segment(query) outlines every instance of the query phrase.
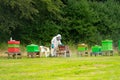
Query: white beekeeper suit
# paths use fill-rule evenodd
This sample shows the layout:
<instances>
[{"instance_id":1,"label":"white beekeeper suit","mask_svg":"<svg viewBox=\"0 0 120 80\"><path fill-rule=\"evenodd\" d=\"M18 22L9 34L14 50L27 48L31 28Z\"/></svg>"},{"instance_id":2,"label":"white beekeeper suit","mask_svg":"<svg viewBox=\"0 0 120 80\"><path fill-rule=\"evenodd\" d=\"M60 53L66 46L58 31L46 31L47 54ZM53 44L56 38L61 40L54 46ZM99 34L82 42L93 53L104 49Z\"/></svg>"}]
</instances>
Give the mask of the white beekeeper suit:
<instances>
[{"instance_id":1,"label":"white beekeeper suit","mask_svg":"<svg viewBox=\"0 0 120 80\"><path fill-rule=\"evenodd\" d=\"M58 46L59 45L63 44L61 42L61 35L59 33L58 35L52 38L51 43L51 56L56 56L56 53Z\"/></svg>"}]
</instances>

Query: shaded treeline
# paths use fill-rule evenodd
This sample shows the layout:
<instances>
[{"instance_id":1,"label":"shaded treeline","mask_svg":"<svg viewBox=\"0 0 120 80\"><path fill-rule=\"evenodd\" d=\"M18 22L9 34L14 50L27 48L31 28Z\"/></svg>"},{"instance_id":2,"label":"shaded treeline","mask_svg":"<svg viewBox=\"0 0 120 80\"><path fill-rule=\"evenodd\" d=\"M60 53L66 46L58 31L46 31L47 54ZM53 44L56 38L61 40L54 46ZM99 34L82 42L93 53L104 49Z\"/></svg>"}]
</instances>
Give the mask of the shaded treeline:
<instances>
[{"instance_id":1,"label":"shaded treeline","mask_svg":"<svg viewBox=\"0 0 120 80\"><path fill-rule=\"evenodd\" d=\"M119 33L120 35L120 1L118 0L0 0L0 42L7 42L12 35L13 39L19 40L23 43L27 44L32 43L42 44L45 45L51 42L52 37L59 33L62 35L62 40L65 45L69 42L74 43L80 43L82 42L90 44L90 45L99 44L101 43L101 40L107 39L111 39L115 42L115 46L120 38Z\"/></svg>"}]
</instances>

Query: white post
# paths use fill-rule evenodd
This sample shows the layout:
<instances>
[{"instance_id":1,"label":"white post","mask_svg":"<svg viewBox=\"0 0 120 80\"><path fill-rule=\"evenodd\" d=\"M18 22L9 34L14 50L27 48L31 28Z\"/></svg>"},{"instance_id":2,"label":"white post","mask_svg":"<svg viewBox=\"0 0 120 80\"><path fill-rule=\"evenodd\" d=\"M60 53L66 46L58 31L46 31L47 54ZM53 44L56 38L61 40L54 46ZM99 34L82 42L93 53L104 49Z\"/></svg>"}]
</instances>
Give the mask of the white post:
<instances>
[{"instance_id":1,"label":"white post","mask_svg":"<svg viewBox=\"0 0 120 80\"><path fill-rule=\"evenodd\" d=\"M10 41L12 41L12 37L10 37Z\"/></svg>"}]
</instances>

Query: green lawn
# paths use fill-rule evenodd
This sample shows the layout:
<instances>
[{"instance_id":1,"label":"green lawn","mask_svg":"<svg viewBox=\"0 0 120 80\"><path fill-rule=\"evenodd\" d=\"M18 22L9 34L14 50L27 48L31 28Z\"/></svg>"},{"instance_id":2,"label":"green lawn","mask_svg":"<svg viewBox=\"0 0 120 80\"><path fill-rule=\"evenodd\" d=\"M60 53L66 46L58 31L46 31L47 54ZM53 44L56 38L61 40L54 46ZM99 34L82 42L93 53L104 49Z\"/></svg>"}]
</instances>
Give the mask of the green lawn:
<instances>
[{"instance_id":1,"label":"green lawn","mask_svg":"<svg viewBox=\"0 0 120 80\"><path fill-rule=\"evenodd\" d=\"M0 61L0 80L120 80L120 56L101 56L97 57L80 57L62 58L63 57L55 58L31 58L13 59L1 58Z\"/></svg>"}]
</instances>

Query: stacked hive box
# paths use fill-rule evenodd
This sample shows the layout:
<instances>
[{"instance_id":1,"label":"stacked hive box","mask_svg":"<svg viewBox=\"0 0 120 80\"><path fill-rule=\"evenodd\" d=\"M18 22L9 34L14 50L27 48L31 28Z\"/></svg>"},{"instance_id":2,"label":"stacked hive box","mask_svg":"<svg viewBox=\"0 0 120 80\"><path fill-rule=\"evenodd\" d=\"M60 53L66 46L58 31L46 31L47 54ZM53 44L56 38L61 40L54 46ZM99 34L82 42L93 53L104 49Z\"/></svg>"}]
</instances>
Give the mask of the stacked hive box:
<instances>
[{"instance_id":1,"label":"stacked hive box","mask_svg":"<svg viewBox=\"0 0 120 80\"><path fill-rule=\"evenodd\" d=\"M92 47L92 51L93 53L97 53L101 52L101 46L96 45Z\"/></svg>"},{"instance_id":2,"label":"stacked hive box","mask_svg":"<svg viewBox=\"0 0 120 80\"><path fill-rule=\"evenodd\" d=\"M99 55L103 54L101 52L101 46L97 45L93 46L92 47L92 54L96 55L94 56L101 54Z\"/></svg>"},{"instance_id":3,"label":"stacked hive box","mask_svg":"<svg viewBox=\"0 0 120 80\"><path fill-rule=\"evenodd\" d=\"M19 48L20 42L21 41L10 40L12 41L8 41L8 53L19 53L20 51L20 46Z\"/></svg>"},{"instance_id":4,"label":"stacked hive box","mask_svg":"<svg viewBox=\"0 0 120 80\"><path fill-rule=\"evenodd\" d=\"M65 57L70 57L71 55L69 49L70 48L66 45L67 46L63 45L59 45L56 53L56 56L60 56L63 55Z\"/></svg>"},{"instance_id":5,"label":"stacked hive box","mask_svg":"<svg viewBox=\"0 0 120 80\"><path fill-rule=\"evenodd\" d=\"M28 58L30 54L32 58L33 57L35 56L33 55L37 56L35 55L39 55L40 58L40 52L39 54L40 51L39 46L34 44L30 44L32 45L27 45L26 50L27 48L27 52Z\"/></svg>"},{"instance_id":6,"label":"stacked hive box","mask_svg":"<svg viewBox=\"0 0 120 80\"><path fill-rule=\"evenodd\" d=\"M111 40L103 40L102 43L102 51L103 53L104 51L105 55L109 55L112 54L113 56L113 41Z\"/></svg>"},{"instance_id":7,"label":"stacked hive box","mask_svg":"<svg viewBox=\"0 0 120 80\"><path fill-rule=\"evenodd\" d=\"M77 50L78 50L77 56L78 55L79 55L83 56L88 55L88 51L86 50L88 50L88 46L87 45L83 43L84 44L78 44Z\"/></svg>"},{"instance_id":8,"label":"stacked hive box","mask_svg":"<svg viewBox=\"0 0 120 80\"><path fill-rule=\"evenodd\" d=\"M120 39L118 42L118 53L120 56Z\"/></svg>"},{"instance_id":9,"label":"stacked hive box","mask_svg":"<svg viewBox=\"0 0 120 80\"><path fill-rule=\"evenodd\" d=\"M27 45L27 52L39 52L39 46L34 44L30 44L32 45Z\"/></svg>"},{"instance_id":10,"label":"stacked hive box","mask_svg":"<svg viewBox=\"0 0 120 80\"><path fill-rule=\"evenodd\" d=\"M85 44L78 44L78 51L84 51L88 50L88 46Z\"/></svg>"},{"instance_id":11,"label":"stacked hive box","mask_svg":"<svg viewBox=\"0 0 120 80\"><path fill-rule=\"evenodd\" d=\"M120 50L120 39L118 42L118 50Z\"/></svg>"},{"instance_id":12,"label":"stacked hive box","mask_svg":"<svg viewBox=\"0 0 120 80\"><path fill-rule=\"evenodd\" d=\"M113 45L112 47L113 43L112 45L112 40L106 40L102 41L102 51L106 51L113 50Z\"/></svg>"}]
</instances>

